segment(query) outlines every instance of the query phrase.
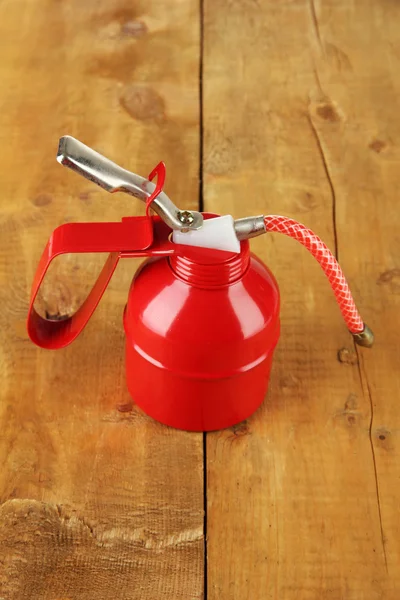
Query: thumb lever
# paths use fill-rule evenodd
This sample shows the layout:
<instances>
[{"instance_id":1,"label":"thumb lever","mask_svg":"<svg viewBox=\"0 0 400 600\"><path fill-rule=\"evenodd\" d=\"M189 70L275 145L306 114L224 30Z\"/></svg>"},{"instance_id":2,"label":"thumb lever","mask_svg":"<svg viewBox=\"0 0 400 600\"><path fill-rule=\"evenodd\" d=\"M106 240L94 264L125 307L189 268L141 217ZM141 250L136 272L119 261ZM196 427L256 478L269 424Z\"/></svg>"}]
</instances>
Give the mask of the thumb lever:
<instances>
[{"instance_id":1,"label":"thumb lever","mask_svg":"<svg viewBox=\"0 0 400 600\"><path fill-rule=\"evenodd\" d=\"M121 167L71 136L64 136L60 138L57 156L58 163L68 167L111 193L119 191L128 193L145 202L150 198L156 187L153 183L144 178ZM197 211L179 210L166 194L162 191L153 199L151 207L171 229L185 231L199 229L203 223L203 216Z\"/></svg>"}]
</instances>

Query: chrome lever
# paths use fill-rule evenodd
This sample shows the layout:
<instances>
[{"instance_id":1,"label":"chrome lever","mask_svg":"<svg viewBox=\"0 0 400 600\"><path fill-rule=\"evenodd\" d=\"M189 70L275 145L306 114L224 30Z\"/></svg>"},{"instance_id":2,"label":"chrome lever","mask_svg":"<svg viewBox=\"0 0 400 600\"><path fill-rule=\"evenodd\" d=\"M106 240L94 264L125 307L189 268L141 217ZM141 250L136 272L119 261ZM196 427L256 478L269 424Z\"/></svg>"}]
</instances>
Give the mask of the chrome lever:
<instances>
[{"instance_id":1,"label":"chrome lever","mask_svg":"<svg viewBox=\"0 0 400 600\"><path fill-rule=\"evenodd\" d=\"M155 188L155 184L144 178L121 167L71 136L62 136L60 140L57 155L57 161L61 164L68 167L111 193L119 191L128 193L145 202L151 195ZM185 231L199 229L204 221L201 212L182 210L178 209L163 190L151 203L151 207L171 229Z\"/></svg>"}]
</instances>

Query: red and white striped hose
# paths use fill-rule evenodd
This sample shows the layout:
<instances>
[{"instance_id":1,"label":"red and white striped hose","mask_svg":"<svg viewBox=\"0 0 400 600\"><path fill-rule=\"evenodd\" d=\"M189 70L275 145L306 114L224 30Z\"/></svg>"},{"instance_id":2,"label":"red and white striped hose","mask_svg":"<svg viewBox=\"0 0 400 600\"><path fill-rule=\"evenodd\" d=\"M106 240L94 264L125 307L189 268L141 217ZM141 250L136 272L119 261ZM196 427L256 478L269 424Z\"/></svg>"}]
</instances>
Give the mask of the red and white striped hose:
<instances>
[{"instance_id":1,"label":"red and white striped hose","mask_svg":"<svg viewBox=\"0 0 400 600\"><path fill-rule=\"evenodd\" d=\"M348 285L341 268L332 253L320 238L312 231L300 223L290 218L274 215L269 215L264 217L264 221L267 232L278 232L295 239L308 249L309 251L319 263L330 283L345 322L351 333L356 336L367 331L372 334L363 321L358 311ZM370 344L361 344L364 345L372 345L372 339Z\"/></svg>"}]
</instances>

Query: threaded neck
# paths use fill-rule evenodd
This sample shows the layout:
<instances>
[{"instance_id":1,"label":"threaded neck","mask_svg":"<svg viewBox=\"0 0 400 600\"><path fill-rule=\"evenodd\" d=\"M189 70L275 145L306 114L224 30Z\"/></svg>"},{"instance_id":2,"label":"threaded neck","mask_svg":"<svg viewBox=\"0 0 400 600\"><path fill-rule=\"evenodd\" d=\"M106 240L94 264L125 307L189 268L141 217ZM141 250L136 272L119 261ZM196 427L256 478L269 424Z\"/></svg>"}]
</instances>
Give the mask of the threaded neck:
<instances>
[{"instance_id":1,"label":"threaded neck","mask_svg":"<svg viewBox=\"0 0 400 600\"><path fill-rule=\"evenodd\" d=\"M169 258L170 265L174 273L182 280L195 286L205 288L218 288L233 283L241 278L249 265L250 255L249 242L246 240L241 242L241 250L239 254L235 254L233 257L223 261L198 262L185 256L175 255Z\"/></svg>"}]
</instances>

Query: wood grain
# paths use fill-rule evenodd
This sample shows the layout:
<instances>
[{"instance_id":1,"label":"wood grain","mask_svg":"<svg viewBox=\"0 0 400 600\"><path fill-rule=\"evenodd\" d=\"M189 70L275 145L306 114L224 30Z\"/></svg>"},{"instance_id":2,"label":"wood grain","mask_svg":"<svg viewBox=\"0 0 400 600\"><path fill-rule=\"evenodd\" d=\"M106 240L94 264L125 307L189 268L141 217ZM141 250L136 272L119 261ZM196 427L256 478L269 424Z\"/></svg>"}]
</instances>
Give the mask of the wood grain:
<instances>
[{"instance_id":1,"label":"wood grain","mask_svg":"<svg viewBox=\"0 0 400 600\"><path fill-rule=\"evenodd\" d=\"M1 38L0 151L2 198L0 205L1 388L0 417L0 597L9 600L152 599L201 598L203 594L203 534L202 435L173 431L150 420L133 406L125 387L122 312L136 262L123 261L86 331L69 349L52 353L36 349L27 338L25 323L31 281L41 252L53 228L65 221L116 220L125 215L143 213L143 205L126 195L111 196L56 164L54 160L59 136L69 133L126 167L145 175L163 158L168 165L167 190L180 206L197 207L198 197L199 133L198 76L199 50L199 14L197 1L185 0L168 5L160 0L131 2L115 1L4 0L0 7ZM55 316L73 311L87 292L104 257L84 257L68 261L54 271L41 299L42 312Z\"/></svg>"},{"instance_id":2,"label":"wood grain","mask_svg":"<svg viewBox=\"0 0 400 600\"><path fill-rule=\"evenodd\" d=\"M347 3L307 1L273 2L205 0L203 78L204 100L204 209L241 216L262 213L291 215L314 229L337 253L365 318L377 334L375 349L355 351L326 282L312 258L292 241L271 236L254 241L253 246L277 275L282 291L282 332L266 402L254 416L237 428L207 435L207 507L208 599L369 600L398 598L400 589L399 530L399 347L399 218L397 194L399 187L399 30L400 6L393 2L355 0Z\"/></svg>"}]
</instances>

